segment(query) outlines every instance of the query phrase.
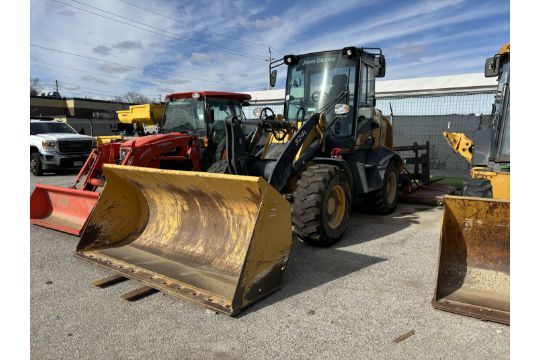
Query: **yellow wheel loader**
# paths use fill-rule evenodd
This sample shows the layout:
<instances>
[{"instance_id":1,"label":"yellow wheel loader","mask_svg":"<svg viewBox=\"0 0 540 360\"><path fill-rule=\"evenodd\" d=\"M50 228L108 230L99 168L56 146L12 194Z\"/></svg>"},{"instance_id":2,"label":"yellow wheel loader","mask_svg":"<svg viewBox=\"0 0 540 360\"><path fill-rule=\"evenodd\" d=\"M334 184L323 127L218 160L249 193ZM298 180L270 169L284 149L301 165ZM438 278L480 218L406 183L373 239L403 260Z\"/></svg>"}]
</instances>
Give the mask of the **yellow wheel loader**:
<instances>
[{"instance_id":1,"label":"yellow wheel loader","mask_svg":"<svg viewBox=\"0 0 540 360\"><path fill-rule=\"evenodd\" d=\"M495 56L486 60L485 77L498 76L498 86L490 126L476 133L472 140L462 133L443 133L452 148L472 164L471 177L463 183L463 196L445 196L443 203L444 209L441 234L438 273L435 293L432 303L435 308L492 321L509 324L510 320L510 44L505 44Z\"/></svg>"},{"instance_id":2,"label":"yellow wheel loader","mask_svg":"<svg viewBox=\"0 0 540 360\"><path fill-rule=\"evenodd\" d=\"M387 214L393 211L397 203L399 175L404 162L393 150L392 128L388 120L375 107L375 78L385 75L385 61L381 49L348 47L344 49L299 55L288 55L272 66L287 65L285 116L276 115L268 108L261 109L258 120L244 120L234 116L226 119L226 160L215 163L207 173L149 169L104 165L107 183L77 247L78 255L114 270L127 277L139 280L148 286L209 307L233 316L250 304L280 288L291 246L293 225L298 238L311 245L328 246L340 240L347 227L351 205L363 199L374 212ZM244 125L255 125L256 129L246 137L242 130ZM275 82L276 70L271 72L271 82Z\"/></svg>"}]
</instances>

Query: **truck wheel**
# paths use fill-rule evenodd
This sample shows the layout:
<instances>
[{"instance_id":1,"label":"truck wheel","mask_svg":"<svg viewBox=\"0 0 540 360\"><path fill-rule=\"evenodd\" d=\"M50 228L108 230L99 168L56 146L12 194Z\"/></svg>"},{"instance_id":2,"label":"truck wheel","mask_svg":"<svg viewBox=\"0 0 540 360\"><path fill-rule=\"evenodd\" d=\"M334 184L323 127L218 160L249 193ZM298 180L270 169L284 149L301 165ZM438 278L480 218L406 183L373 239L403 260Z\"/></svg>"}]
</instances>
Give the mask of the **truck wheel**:
<instances>
[{"instance_id":1,"label":"truck wheel","mask_svg":"<svg viewBox=\"0 0 540 360\"><path fill-rule=\"evenodd\" d=\"M383 187L380 189L368 195L368 203L371 211L377 214L389 214L393 212L396 207L398 196L398 190L399 176L400 172L396 163L394 160L390 160L386 169L383 181Z\"/></svg>"},{"instance_id":2,"label":"truck wheel","mask_svg":"<svg viewBox=\"0 0 540 360\"><path fill-rule=\"evenodd\" d=\"M219 173L224 174L228 173L227 164L228 166L227 160L219 160L213 164L208 168L207 172L212 173Z\"/></svg>"},{"instance_id":3,"label":"truck wheel","mask_svg":"<svg viewBox=\"0 0 540 360\"><path fill-rule=\"evenodd\" d=\"M30 160L30 169L32 173L36 176L40 176L43 175L43 170L40 155L38 152L33 152L35 153L31 153Z\"/></svg>"},{"instance_id":4,"label":"truck wheel","mask_svg":"<svg viewBox=\"0 0 540 360\"><path fill-rule=\"evenodd\" d=\"M294 226L294 230L300 240L314 246L329 246L339 241L346 229L350 217L351 199L349 183L338 166L325 164L315 164L307 167L302 173L297 183L297 188L293 194L292 215L292 222Z\"/></svg>"}]
</instances>

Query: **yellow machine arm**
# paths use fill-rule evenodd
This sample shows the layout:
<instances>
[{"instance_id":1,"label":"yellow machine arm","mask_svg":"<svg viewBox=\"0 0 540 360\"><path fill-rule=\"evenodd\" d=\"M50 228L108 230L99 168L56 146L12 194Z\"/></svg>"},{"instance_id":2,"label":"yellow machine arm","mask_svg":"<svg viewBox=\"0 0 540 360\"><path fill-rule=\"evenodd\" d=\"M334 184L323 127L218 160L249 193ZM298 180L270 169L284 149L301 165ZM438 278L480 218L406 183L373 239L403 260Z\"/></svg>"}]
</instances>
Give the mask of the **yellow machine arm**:
<instances>
[{"instance_id":1,"label":"yellow machine arm","mask_svg":"<svg viewBox=\"0 0 540 360\"><path fill-rule=\"evenodd\" d=\"M470 163L472 162L472 153L473 141L466 136L462 133L442 132L443 136L447 139L448 143L453 150L455 152L459 154L463 157Z\"/></svg>"}]
</instances>

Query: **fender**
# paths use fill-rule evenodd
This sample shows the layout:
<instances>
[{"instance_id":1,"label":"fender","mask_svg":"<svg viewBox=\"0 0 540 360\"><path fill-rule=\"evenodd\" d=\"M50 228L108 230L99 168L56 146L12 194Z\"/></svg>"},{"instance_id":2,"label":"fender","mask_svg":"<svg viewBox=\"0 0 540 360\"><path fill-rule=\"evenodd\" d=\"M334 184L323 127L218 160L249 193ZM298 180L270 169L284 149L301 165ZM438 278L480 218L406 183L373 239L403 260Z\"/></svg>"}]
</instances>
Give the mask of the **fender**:
<instances>
[{"instance_id":1,"label":"fender","mask_svg":"<svg viewBox=\"0 0 540 360\"><path fill-rule=\"evenodd\" d=\"M384 176L389 163L392 160L396 161L401 170L403 163L401 157L397 153L390 149L385 147L380 147L369 152L366 158L366 174L368 183L369 191L382 189Z\"/></svg>"}]
</instances>

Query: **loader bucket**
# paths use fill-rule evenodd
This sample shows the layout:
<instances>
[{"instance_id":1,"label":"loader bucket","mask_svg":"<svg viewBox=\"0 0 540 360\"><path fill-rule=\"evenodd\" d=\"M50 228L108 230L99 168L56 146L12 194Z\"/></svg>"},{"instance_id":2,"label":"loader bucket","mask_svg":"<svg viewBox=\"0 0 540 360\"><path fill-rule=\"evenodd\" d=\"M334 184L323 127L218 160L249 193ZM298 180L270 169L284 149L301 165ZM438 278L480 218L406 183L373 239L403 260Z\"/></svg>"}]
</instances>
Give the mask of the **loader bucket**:
<instances>
[{"instance_id":1,"label":"loader bucket","mask_svg":"<svg viewBox=\"0 0 540 360\"><path fill-rule=\"evenodd\" d=\"M288 260L292 239L290 204L262 178L254 177L121 166L105 164L104 171L107 181L99 200L80 239L77 249L78 256L113 270L126 277L138 280L147 286L230 315L235 315L245 307L281 288L282 275Z\"/></svg>"},{"instance_id":2,"label":"loader bucket","mask_svg":"<svg viewBox=\"0 0 540 360\"><path fill-rule=\"evenodd\" d=\"M436 288L432 304L435 308L504 324L509 324L510 318L510 202L506 200L498 200L482 198L451 196L445 196L443 203L444 208L440 241L440 253Z\"/></svg>"},{"instance_id":3,"label":"loader bucket","mask_svg":"<svg viewBox=\"0 0 540 360\"><path fill-rule=\"evenodd\" d=\"M100 193L94 192L40 184L37 184L35 189L31 195L30 202L30 223L75 235L79 235L98 199Z\"/></svg>"}]
</instances>

